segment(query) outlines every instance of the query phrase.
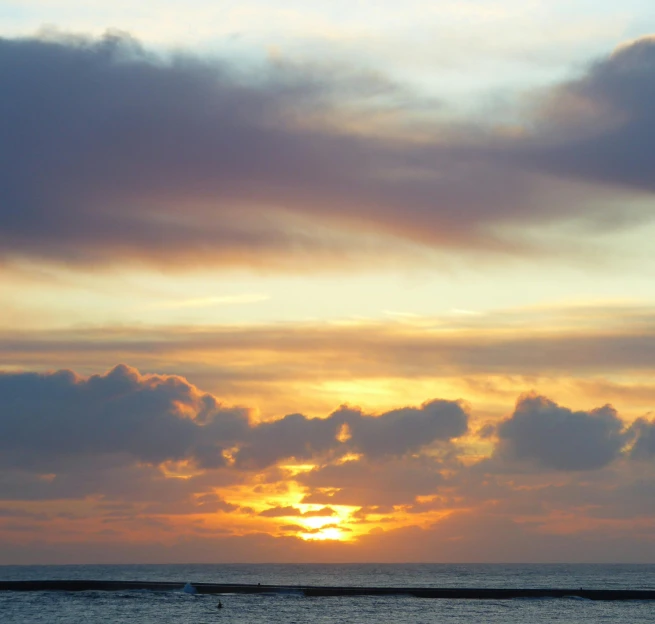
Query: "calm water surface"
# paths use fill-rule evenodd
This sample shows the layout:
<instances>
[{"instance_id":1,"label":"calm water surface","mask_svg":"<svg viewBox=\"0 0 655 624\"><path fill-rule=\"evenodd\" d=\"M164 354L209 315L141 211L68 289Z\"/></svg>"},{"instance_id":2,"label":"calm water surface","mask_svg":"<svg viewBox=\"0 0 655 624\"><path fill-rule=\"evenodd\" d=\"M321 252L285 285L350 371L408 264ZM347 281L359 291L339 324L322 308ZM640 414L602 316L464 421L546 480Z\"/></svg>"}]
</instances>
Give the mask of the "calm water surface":
<instances>
[{"instance_id":1,"label":"calm water surface","mask_svg":"<svg viewBox=\"0 0 655 624\"><path fill-rule=\"evenodd\" d=\"M402 596L307 598L290 593L285 595L222 595L224 609L216 610L218 597L171 592L127 591L123 592L0 592L0 623L5 624L62 624L66 623L105 624L139 623L144 624L258 623L367 624L372 622L512 624L619 622L638 624L655 622L655 602L595 602L579 599L526 599L502 601L431 600ZM0 566L0 580L49 579L144 580L194 582L258 583L284 585L337 585L465 587L562 587L655 589L655 565L397 565L393 564L297 565L154 565L132 566Z\"/></svg>"}]
</instances>

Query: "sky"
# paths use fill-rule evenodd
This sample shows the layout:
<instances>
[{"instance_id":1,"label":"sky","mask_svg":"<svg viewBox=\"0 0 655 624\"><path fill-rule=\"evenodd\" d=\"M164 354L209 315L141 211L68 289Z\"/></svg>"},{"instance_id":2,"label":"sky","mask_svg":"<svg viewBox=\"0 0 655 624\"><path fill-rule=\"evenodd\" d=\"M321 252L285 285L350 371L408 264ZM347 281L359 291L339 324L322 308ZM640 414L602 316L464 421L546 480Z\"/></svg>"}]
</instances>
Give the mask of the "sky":
<instances>
[{"instance_id":1,"label":"sky","mask_svg":"<svg viewBox=\"0 0 655 624\"><path fill-rule=\"evenodd\" d=\"M560 0L242 1L0 0L0 563L339 562L652 562L655 557L655 151L655 10L650 1Z\"/></svg>"}]
</instances>

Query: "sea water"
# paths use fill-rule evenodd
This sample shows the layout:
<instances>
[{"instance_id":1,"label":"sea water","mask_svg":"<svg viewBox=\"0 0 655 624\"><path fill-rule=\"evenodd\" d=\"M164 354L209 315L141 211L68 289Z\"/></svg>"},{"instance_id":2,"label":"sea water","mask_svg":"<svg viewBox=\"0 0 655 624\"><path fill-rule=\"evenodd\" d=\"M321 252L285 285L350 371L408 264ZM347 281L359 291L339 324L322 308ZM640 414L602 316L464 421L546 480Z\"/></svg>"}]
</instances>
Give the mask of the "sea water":
<instances>
[{"instance_id":1,"label":"sea water","mask_svg":"<svg viewBox=\"0 0 655 624\"><path fill-rule=\"evenodd\" d=\"M175 624L219 622L235 624L257 623L366 624L373 622L403 622L421 624L531 624L623 623L638 624L655 622L655 601L597 602L573 597L560 599L468 600L424 599L405 596L377 596L308 598L297 593L200 595L180 591L162 592L145 591L33 592L0 592L0 624L7 624ZM655 589L655 565L600 565L398 564L298 565L276 564L217 565L43 566L0 566L0 580L90 579L95 580L154 581L303 585L418 587L494 587L617 589ZM219 598L224 608L216 609Z\"/></svg>"}]
</instances>

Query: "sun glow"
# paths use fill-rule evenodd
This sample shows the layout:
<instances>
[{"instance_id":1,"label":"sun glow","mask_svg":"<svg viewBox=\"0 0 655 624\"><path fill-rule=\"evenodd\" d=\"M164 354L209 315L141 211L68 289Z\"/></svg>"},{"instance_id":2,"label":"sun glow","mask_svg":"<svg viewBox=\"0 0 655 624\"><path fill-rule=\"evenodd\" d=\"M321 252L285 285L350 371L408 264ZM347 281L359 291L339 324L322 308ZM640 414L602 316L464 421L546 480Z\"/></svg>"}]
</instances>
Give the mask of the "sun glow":
<instances>
[{"instance_id":1,"label":"sun glow","mask_svg":"<svg viewBox=\"0 0 655 624\"><path fill-rule=\"evenodd\" d=\"M306 526L307 528L314 529L320 529L326 525L335 523L335 517L313 517L303 518L301 521L302 525Z\"/></svg>"},{"instance_id":2,"label":"sun glow","mask_svg":"<svg viewBox=\"0 0 655 624\"><path fill-rule=\"evenodd\" d=\"M315 533L300 533L299 535L302 539L307 541L316 540L327 540L346 541L350 538L345 534L343 530L337 527L332 526L322 529Z\"/></svg>"}]
</instances>

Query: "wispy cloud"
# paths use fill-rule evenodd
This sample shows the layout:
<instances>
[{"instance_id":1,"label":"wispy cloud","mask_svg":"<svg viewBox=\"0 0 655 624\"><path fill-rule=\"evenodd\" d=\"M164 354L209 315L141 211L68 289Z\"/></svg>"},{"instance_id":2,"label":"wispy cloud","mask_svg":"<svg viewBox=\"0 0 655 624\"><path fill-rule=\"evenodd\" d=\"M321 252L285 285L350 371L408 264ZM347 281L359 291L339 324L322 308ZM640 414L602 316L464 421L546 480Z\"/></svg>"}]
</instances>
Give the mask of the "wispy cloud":
<instances>
[{"instance_id":1,"label":"wispy cloud","mask_svg":"<svg viewBox=\"0 0 655 624\"><path fill-rule=\"evenodd\" d=\"M411 123L414 108L423 101L380 74L276 62L249 78L230 64L186 55L156 56L129 38L112 35L96 41L64 36L47 39L1 39L0 70L6 94L3 101L2 184L6 191L0 215L0 250L4 259L24 257L81 266L135 262L181 267L222 264L304 270L309 265L342 265L375 257L411 257L411 249L511 254L576 252L567 244L521 235L522 228L578 222L593 228L626 227L652 218L643 205L628 211L617 198L651 193L649 137L653 126L651 88L655 43L643 38L594 63L582 78L556 87L543 97L548 104L531 113L521 133L508 133L476 119L453 128L436 113L420 126L422 138L383 126L367 127L370 111L396 109ZM358 112L356 123L341 124L343 109Z\"/></svg>"},{"instance_id":2,"label":"wispy cloud","mask_svg":"<svg viewBox=\"0 0 655 624\"><path fill-rule=\"evenodd\" d=\"M122 359L142 362L147 369L175 356L230 367L230 357L239 362L239 375L252 371L256 381L268 370L272 379L308 379L316 376L316 370L326 377L353 378L417 375L421 376L481 374L517 375L608 374L647 372L655 369L655 310L649 305L598 305L512 309L479 315L448 315L440 317L398 317L385 322L364 320L342 324L327 322L174 326L107 326L56 330L12 331L0 336L0 361L13 365L30 366L43 361L73 361L96 367Z\"/></svg>"},{"instance_id":3,"label":"wispy cloud","mask_svg":"<svg viewBox=\"0 0 655 624\"><path fill-rule=\"evenodd\" d=\"M215 296L197 298L173 300L151 304L147 307L168 309L183 308L197 308L215 306L248 304L261 302L270 299L269 295L257 294L247 294Z\"/></svg>"}]
</instances>

